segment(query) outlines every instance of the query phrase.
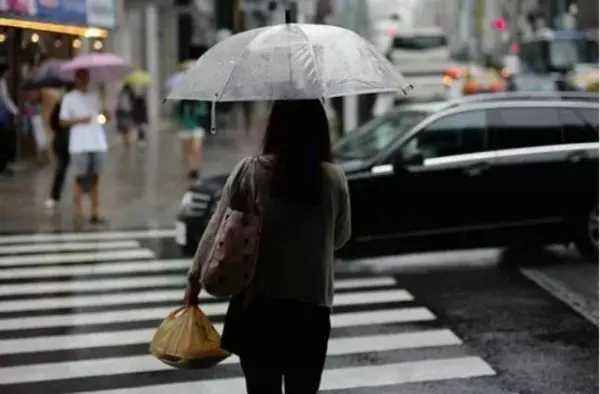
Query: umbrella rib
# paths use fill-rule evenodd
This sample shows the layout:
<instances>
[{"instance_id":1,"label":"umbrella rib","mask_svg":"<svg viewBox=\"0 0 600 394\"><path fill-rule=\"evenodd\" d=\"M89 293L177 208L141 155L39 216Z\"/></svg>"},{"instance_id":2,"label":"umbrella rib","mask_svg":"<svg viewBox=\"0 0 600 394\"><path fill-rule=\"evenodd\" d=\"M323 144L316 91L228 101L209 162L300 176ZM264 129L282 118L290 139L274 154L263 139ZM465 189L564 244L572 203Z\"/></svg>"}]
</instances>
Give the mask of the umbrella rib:
<instances>
[{"instance_id":1,"label":"umbrella rib","mask_svg":"<svg viewBox=\"0 0 600 394\"><path fill-rule=\"evenodd\" d=\"M327 86L324 79L320 69L318 66L316 54L312 45L311 45L309 36L301 29L303 28L299 28L299 29L301 33L306 39L314 61L316 67L315 68L316 70L321 83L323 85L324 91L323 97L326 97L327 93Z\"/></svg>"},{"instance_id":2,"label":"umbrella rib","mask_svg":"<svg viewBox=\"0 0 600 394\"><path fill-rule=\"evenodd\" d=\"M247 48L245 47L241 52L237 59L234 62L234 64L219 94L215 94L216 98L214 101L219 101L221 98L226 88L232 77L234 72L240 61L246 53L247 52Z\"/></svg>"}]
</instances>

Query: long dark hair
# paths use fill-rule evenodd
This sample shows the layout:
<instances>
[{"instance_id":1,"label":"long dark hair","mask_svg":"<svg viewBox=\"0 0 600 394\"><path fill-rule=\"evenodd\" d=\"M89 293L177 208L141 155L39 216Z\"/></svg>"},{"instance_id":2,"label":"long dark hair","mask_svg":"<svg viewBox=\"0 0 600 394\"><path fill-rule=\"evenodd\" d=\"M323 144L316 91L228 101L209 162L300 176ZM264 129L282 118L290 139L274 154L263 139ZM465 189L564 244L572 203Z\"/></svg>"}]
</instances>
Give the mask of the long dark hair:
<instances>
[{"instance_id":1,"label":"long dark hair","mask_svg":"<svg viewBox=\"0 0 600 394\"><path fill-rule=\"evenodd\" d=\"M328 121L323 105L319 100L281 100L275 102L272 107L264 138L262 154L275 156L273 175L271 179L270 192L272 197L286 202L304 205L319 205L322 199L323 177L322 162L332 162L331 145Z\"/></svg>"}]
</instances>

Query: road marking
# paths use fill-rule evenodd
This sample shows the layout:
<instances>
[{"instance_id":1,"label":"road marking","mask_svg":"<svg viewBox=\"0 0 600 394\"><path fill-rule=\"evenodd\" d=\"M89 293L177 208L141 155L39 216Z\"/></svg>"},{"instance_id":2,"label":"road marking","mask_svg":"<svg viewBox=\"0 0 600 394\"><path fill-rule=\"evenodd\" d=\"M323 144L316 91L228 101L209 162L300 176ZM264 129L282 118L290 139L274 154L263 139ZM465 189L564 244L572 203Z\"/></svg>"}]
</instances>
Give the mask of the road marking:
<instances>
[{"instance_id":1,"label":"road marking","mask_svg":"<svg viewBox=\"0 0 600 394\"><path fill-rule=\"evenodd\" d=\"M61 281L41 283L29 283L5 285L0 285L0 295L9 296L14 295L33 294L40 295L59 292L67 292L74 293L90 291L110 291L127 289L132 290L148 287L171 286L185 286L186 277L178 273L174 275L159 275L135 278L120 278L85 280ZM335 289L383 286L396 283L392 277L386 277L384 278L375 278L344 280L337 280L333 283ZM206 296L203 291L200 296Z\"/></svg>"},{"instance_id":2,"label":"road marking","mask_svg":"<svg viewBox=\"0 0 600 394\"><path fill-rule=\"evenodd\" d=\"M565 284L540 270L536 269L521 269L521 273L550 294L567 305L597 327L599 326L598 307L598 299L587 299L570 290Z\"/></svg>"},{"instance_id":3,"label":"road marking","mask_svg":"<svg viewBox=\"0 0 600 394\"><path fill-rule=\"evenodd\" d=\"M172 369L173 368L159 361L149 354L143 355L100 359L71 361L0 368L0 382L7 384L23 383L42 380L51 377L55 379L68 379L92 376L103 376L129 373L152 372ZM444 346L459 345L463 342L449 330L433 330L429 332L423 332L340 338L330 339L327 352L328 356L339 355L347 355L359 353ZM234 364L239 362L238 357L232 356L225 360L222 364Z\"/></svg>"},{"instance_id":4,"label":"road marking","mask_svg":"<svg viewBox=\"0 0 600 394\"><path fill-rule=\"evenodd\" d=\"M145 308L87 313L78 313L70 315L37 316L3 319L0 328L4 330L15 330L31 328L41 328L101 324L140 321L165 318L172 308L166 307ZM413 298L407 291L400 289L390 290L338 294L335 298L334 306L361 305L411 301ZM202 305L202 309L208 316L224 315L228 307L228 302L221 302L217 303ZM169 295L174 303L182 299L183 291L177 291ZM138 293L137 300L144 300L144 293ZM108 298L112 302L119 303L119 297ZM73 298L74 309L77 307L77 298Z\"/></svg>"},{"instance_id":5,"label":"road marking","mask_svg":"<svg viewBox=\"0 0 600 394\"><path fill-rule=\"evenodd\" d=\"M171 229L152 229L150 230L114 231L110 232L89 232L67 233L42 233L15 235L10 235L0 236L0 244L34 243L47 242L89 241L112 240L162 238L175 238L175 230Z\"/></svg>"},{"instance_id":6,"label":"road marking","mask_svg":"<svg viewBox=\"0 0 600 394\"><path fill-rule=\"evenodd\" d=\"M479 357L460 357L455 358L419 361L357 367L350 367L325 370L322 379L321 390L340 390L359 387L375 387L410 383L489 376L495 375L493 369ZM243 378L231 378L227 379L214 379L190 382L138 387L123 389L96 391L82 394L162 394L166 392L173 394L179 394L190 393L215 394L245 392L245 382Z\"/></svg>"},{"instance_id":7,"label":"road marking","mask_svg":"<svg viewBox=\"0 0 600 394\"><path fill-rule=\"evenodd\" d=\"M142 272L148 273L153 272L167 272L171 271L175 274L181 274L181 271L191 267L192 259L171 259L161 260L151 259L153 260L131 261L121 261L117 262L113 261L104 262L91 265L64 266L19 268L0 271L0 279L11 279L15 278L24 279L49 278L62 276L71 277L76 280L78 276L90 277L89 276L105 274L122 274Z\"/></svg>"},{"instance_id":8,"label":"road marking","mask_svg":"<svg viewBox=\"0 0 600 394\"><path fill-rule=\"evenodd\" d=\"M135 248L140 246L138 242L134 240L128 240L124 241L93 242L65 243L56 243L34 244L20 244L16 245L0 246L0 255L7 255L23 253L61 252L70 251L98 250L105 249L120 249Z\"/></svg>"},{"instance_id":9,"label":"road marking","mask_svg":"<svg viewBox=\"0 0 600 394\"><path fill-rule=\"evenodd\" d=\"M81 263L111 260L117 261L121 260L140 259L150 259L155 257L154 251L147 249L136 248L138 249L130 249L101 252L92 252L62 253L34 255L17 255L5 257L0 257L0 267L11 267L28 264L54 264L77 263Z\"/></svg>"},{"instance_id":10,"label":"road marking","mask_svg":"<svg viewBox=\"0 0 600 394\"><path fill-rule=\"evenodd\" d=\"M182 300L184 288L172 290L152 290L127 293L77 296L69 297L43 298L34 301L28 300L19 300L0 302L0 312L36 310L50 310L62 308L105 307L126 305L130 304L158 302L164 301L177 302ZM406 291L401 289L385 290L340 294L335 296L335 305L339 306L352 304L361 305L372 303L399 302L413 301L413 297ZM225 313L227 302L203 305L203 309L213 310L213 314ZM202 299L210 299L215 297L206 294ZM104 315L117 312L105 311L100 313ZM78 313L77 316L94 315ZM220 305L219 309L214 305Z\"/></svg>"}]
</instances>

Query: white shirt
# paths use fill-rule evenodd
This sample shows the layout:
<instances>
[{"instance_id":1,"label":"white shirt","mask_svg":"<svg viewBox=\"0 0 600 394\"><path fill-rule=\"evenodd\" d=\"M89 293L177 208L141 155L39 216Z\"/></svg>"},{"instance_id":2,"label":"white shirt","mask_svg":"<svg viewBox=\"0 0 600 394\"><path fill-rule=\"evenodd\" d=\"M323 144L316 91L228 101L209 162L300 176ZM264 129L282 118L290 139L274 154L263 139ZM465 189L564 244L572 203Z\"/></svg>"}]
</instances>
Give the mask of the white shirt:
<instances>
[{"instance_id":1,"label":"white shirt","mask_svg":"<svg viewBox=\"0 0 600 394\"><path fill-rule=\"evenodd\" d=\"M78 124L71 127L70 132L69 153L95 152L103 152L107 150L107 144L105 132L103 127L97 120L99 114L101 114L101 103L97 92L82 92L78 90L73 90L63 96L61 107L59 115L60 120L68 121L76 118L87 117L91 117L91 121L86 124Z\"/></svg>"}]
</instances>

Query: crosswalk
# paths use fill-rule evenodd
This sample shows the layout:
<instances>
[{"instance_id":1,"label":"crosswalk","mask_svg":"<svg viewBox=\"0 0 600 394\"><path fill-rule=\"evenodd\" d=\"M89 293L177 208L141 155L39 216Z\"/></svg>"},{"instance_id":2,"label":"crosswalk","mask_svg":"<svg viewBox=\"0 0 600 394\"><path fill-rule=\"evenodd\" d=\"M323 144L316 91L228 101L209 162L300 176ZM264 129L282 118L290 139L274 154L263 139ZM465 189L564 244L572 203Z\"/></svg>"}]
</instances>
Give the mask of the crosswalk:
<instances>
[{"instance_id":1,"label":"crosswalk","mask_svg":"<svg viewBox=\"0 0 600 394\"><path fill-rule=\"evenodd\" d=\"M154 359L148 352L148 344L156 328L169 311L181 304L186 269L191 261L174 255L168 256L148 246L147 240L170 240L175 234L169 230L148 230L93 233L33 234L0 236L0 391L4 394L105 393L109 394L244 393L244 383L238 360L234 355L212 369L199 371L176 370ZM439 382L441 394L445 382L473 379L492 379L496 373L484 360L468 349L454 332L443 325L428 307L420 304L409 291L397 287L394 277L348 277L337 279L334 312L332 316L332 333L322 385L322 391L351 393L366 392L402 392L412 385ZM220 331L227 306L225 301L201 293L201 306ZM510 394L486 389L479 394ZM426 393L437 394L435 386L428 386Z\"/></svg>"}]
</instances>

